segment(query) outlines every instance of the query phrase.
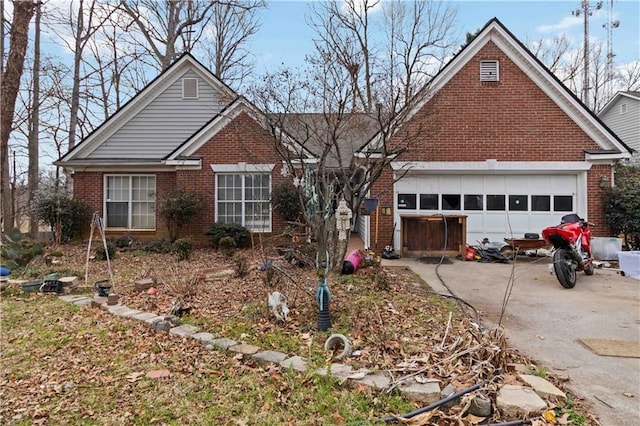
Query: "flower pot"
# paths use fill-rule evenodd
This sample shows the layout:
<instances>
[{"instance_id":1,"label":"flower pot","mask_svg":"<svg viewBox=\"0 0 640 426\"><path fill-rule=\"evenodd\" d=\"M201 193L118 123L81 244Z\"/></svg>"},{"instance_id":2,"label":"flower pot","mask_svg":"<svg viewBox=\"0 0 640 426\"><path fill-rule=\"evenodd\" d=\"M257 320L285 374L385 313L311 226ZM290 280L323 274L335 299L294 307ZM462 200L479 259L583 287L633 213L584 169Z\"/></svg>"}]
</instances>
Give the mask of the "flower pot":
<instances>
[{"instance_id":1,"label":"flower pot","mask_svg":"<svg viewBox=\"0 0 640 426\"><path fill-rule=\"evenodd\" d=\"M100 281L96 282L94 286L99 297L108 297L112 287L110 283L106 280L102 280L104 281Z\"/></svg>"}]
</instances>

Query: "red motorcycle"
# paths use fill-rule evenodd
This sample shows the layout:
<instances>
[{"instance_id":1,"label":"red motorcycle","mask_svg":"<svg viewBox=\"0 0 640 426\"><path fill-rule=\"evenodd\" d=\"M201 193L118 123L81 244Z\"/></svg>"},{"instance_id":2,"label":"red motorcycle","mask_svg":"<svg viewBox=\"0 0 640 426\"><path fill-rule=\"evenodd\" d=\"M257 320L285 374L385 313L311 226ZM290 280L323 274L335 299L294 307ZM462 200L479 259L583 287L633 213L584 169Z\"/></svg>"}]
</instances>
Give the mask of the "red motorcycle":
<instances>
[{"instance_id":1,"label":"red motorcycle","mask_svg":"<svg viewBox=\"0 0 640 426\"><path fill-rule=\"evenodd\" d=\"M591 232L589 228L589 223L575 214L570 214L562 217L560 225L548 227L542 231L542 235L545 241L553 245L553 265L556 276L561 285L566 288L573 288L576 283L576 271L584 271L586 275L593 275L594 271L593 258L590 245L591 241Z\"/></svg>"}]
</instances>

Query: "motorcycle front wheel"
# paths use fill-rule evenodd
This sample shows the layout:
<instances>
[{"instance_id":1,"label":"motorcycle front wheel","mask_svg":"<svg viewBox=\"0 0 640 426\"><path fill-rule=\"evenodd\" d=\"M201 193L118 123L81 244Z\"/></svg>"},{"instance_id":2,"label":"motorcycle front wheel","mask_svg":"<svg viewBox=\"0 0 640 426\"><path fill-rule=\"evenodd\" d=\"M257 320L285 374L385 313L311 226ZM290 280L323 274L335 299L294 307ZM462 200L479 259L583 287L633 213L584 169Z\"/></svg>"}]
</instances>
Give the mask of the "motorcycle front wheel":
<instances>
[{"instance_id":1,"label":"motorcycle front wheel","mask_svg":"<svg viewBox=\"0 0 640 426\"><path fill-rule=\"evenodd\" d=\"M553 260L554 264L554 269L557 279L564 288L573 288L576 283L576 271L572 264L572 260L566 249L557 249L554 254Z\"/></svg>"}]
</instances>

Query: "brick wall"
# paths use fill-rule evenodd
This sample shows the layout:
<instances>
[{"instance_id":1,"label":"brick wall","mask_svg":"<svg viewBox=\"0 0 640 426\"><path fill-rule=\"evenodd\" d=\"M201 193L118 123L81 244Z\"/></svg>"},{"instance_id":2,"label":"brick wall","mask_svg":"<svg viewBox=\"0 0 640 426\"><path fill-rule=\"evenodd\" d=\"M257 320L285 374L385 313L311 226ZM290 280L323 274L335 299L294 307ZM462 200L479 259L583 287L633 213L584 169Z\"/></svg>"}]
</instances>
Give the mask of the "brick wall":
<instances>
[{"instance_id":1,"label":"brick wall","mask_svg":"<svg viewBox=\"0 0 640 426\"><path fill-rule=\"evenodd\" d=\"M281 176L282 162L274 148L272 137L247 114L242 113L196 152L195 156L202 156L202 170L181 170L169 172L155 173L156 177L157 200L169 190L179 187L203 197L204 203L202 214L195 218L181 231L181 235L188 235L199 245L209 244L210 238L205 235L206 230L214 223L215 213L214 197L215 179L211 164L236 164L241 161L250 164L275 164L272 176L272 187L285 178ZM95 172L75 172L74 177L74 194L88 203L92 211L103 212L103 176L109 173ZM156 231L125 232L121 231L106 232L109 237L117 237L127 234L145 240L152 240L169 236L165 225L160 217L156 217ZM274 213L272 225L273 232L282 231L285 222ZM88 237L89 229L83 237Z\"/></svg>"},{"instance_id":2,"label":"brick wall","mask_svg":"<svg viewBox=\"0 0 640 426\"><path fill-rule=\"evenodd\" d=\"M584 150L600 150L599 146L592 140L524 73L490 41L397 133L392 143L408 147L399 160L412 161L484 161L489 158L504 161L585 161ZM588 219L598 224L593 230L595 235L606 235L602 211L602 200L603 192L600 188L600 177L605 176L610 179L610 165L597 165L588 174ZM377 225L378 245L374 244L376 231L375 213L371 215L372 247L379 252L389 241L393 227L393 216L379 216ZM392 172L389 168L372 189L372 194L380 194L380 206L393 206ZM481 60L499 60L499 82L480 82L479 74Z\"/></svg>"}]
</instances>

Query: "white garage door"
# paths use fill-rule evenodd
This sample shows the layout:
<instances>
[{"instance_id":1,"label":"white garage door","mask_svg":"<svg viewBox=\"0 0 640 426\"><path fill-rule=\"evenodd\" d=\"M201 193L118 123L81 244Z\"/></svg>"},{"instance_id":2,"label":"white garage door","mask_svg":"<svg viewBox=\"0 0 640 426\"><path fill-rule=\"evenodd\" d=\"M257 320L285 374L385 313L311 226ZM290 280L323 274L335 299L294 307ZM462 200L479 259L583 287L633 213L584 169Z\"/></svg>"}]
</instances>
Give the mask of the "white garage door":
<instances>
[{"instance_id":1,"label":"white garage door","mask_svg":"<svg viewBox=\"0 0 640 426\"><path fill-rule=\"evenodd\" d=\"M467 243L474 244L486 237L493 241L502 242L505 237L522 238L525 233L532 232L540 233L543 228L559 223L561 217L569 213L578 211L578 176L574 174L540 175L434 175L405 177L396 184L396 220L400 223L400 216L443 214L467 215Z\"/></svg>"}]
</instances>

